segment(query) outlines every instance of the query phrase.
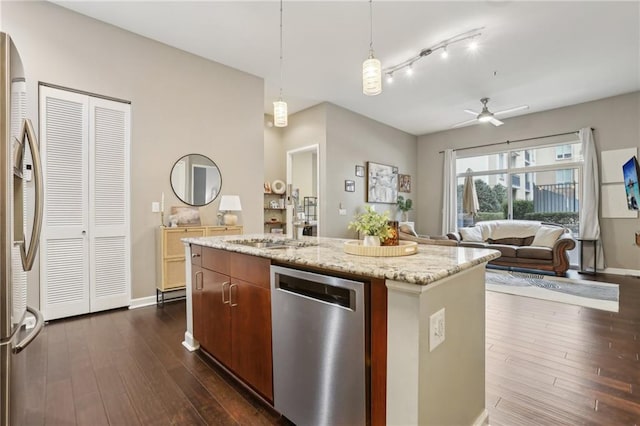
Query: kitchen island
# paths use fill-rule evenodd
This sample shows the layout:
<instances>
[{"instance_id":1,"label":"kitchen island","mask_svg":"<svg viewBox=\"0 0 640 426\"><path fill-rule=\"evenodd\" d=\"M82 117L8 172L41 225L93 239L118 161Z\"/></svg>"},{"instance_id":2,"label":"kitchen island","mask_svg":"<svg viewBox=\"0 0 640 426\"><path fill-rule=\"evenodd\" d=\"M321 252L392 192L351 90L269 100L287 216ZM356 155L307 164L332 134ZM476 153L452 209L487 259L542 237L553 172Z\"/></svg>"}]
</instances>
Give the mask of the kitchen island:
<instances>
[{"instance_id":1,"label":"kitchen island","mask_svg":"<svg viewBox=\"0 0 640 426\"><path fill-rule=\"evenodd\" d=\"M358 279L367 287L367 336L367 420L372 424L436 424L479 425L488 423L484 390L485 370L485 304L484 269L487 262L498 257L500 253L493 250L436 246L420 246L417 255L397 257L364 257L344 253L343 244L348 240L306 237L296 241L265 235L232 236L184 239L187 256L193 263L187 262L187 328L183 345L190 350L197 350L204 339L208 339L204 349L269 403L273 403L271 368L271 322L269 280L269 266L274 265L331 276ZM239 353L237 361L229 357L230 350L210 341L200 324L219 326L228 315L215 307L207 309L208 321L201 320L202 293L229 307L243 307L237 302L244 297L252 306L237 317L238 326L228 327L238 332L229 336ZM240 330L251 318L256 330ZM249 355L260 359L241 359ZM439 327L430 331L430 323ZM250 333L252 338L241 340ZM443 320L435 319L442 313Z\"/></svg>"}]
</instances>

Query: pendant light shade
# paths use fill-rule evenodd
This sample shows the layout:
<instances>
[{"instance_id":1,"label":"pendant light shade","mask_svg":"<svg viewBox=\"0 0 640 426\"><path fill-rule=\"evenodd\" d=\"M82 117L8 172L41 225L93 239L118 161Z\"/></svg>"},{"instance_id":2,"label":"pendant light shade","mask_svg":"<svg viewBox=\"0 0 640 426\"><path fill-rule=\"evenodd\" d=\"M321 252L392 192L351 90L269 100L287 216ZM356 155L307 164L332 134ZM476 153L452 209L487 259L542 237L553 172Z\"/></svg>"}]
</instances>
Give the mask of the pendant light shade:
<instances>
[{"instance_id":1,"label":"pendant light shade","mask_svg":"<svg viewBox=\"0 0 640 426\"><path fill-rule=\"evenodd\" d=\"M280 98L278 101L273 102L274 108L274 123L275 127L286 127L288 124L288 120L287 103Z\"/></svg>"},{"instance_id":2,"label":"pendant light shade","mask_svg":"<svg viewBox=\"0 0 640 426\"><path fill-rule=\"evenodd\" d=\"M370 34L369 57L363 62L362 71L362 76L363 94L370 96L379 95L382 91L382 71L381 62L374 56L373 45L373 33L372 4L372 0L369 0L370 16Z\"/></svg>"},{"instance_id":3,"label":"pendant light shade","mask_svg":"<svg viewBox=\"0 0 640 426\"><path fill-rule=\"evenodd\" d=\"M288 116L287 103L283 101L282 92L283 70L283 18L282 20L283 12L283 0L280 0L280 95L278 100L273 102L274 108L274 123L275 127L286 127L288 124Z\"/></svg>"},{"instance_id":4,"label":"pendant light shade","mask_svg":"<svg viewBox=\"0 0 640 426\"><path fill-rule=\"evenodd\" d=\"M382 91L382 73L381 62L371 54L370 57L363 62L362 72L363 94L370 96L379 95Z\"/></svg>"}]
</instances>

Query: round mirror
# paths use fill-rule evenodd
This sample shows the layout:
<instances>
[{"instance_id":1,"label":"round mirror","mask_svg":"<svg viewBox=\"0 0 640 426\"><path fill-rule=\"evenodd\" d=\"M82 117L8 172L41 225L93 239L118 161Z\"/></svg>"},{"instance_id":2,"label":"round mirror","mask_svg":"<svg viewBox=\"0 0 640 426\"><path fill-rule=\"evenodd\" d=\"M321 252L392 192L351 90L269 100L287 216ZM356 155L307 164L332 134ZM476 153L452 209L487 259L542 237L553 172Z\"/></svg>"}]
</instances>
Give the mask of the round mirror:
<instances>
[{"instance_id":1,"label":"round mirror","mask_svg":"<svg viewBox=\"0 0 640 426\"><path fill-rule=\"evenodd\" d=\"M215 200L220 192L222 181L219 169L215 163L207 157L199 154L188 154L177 160L172 169L170 178L172 188L176 196L183 202L189 205L196 206L203 206L208 204Z\"/></svg>"}]
</instances>

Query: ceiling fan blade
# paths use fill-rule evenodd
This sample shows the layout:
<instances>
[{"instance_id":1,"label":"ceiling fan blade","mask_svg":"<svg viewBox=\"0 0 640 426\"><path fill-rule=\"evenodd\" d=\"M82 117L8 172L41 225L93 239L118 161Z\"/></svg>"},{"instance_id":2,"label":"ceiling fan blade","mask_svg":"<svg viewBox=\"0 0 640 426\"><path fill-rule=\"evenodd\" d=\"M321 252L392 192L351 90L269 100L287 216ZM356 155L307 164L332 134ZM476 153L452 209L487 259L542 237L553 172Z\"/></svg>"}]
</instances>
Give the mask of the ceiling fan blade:
<instances>
[{"instance_id":1,"label":"ceiling fan blade","mask_svg":"<svg viewBox=\"0 0 640 426\"><path fill-rule=\"evenodd\" d=\"M462 127L467 125L474 124L478 121L475 118L470 120L465 121L455 124L452 126L450 127L455 128Z\"/></svg>"},{"instance_id":2,"label":"ceiling fan blade","mask_svg":"<svg viewBox=\"0 0 640 426\"><path fill-rule=\"evenodd\" d=\"M522 105L520 106L519 106L503 110L499 111L494 113L494 115L501 115L522 110L528 109L530 107L527 105Z\"/></svg>"},{"instance_id":3,"label":"ceiling fan blade","mask_svg":"<svg viewBox=\"0 0 640 426\"><path fill-rule=\"evenodd\" d=\"M465 112L472 115L477 116L479 113L472 110L466 109L463 111Z\"/></svg>"},{"instance_id":4,"label":"ceiling fan blade","mask_svg":"<svg viewBox=\"0 0 640 426\"><path fill-rule=\"evenodd\" d=\"M495 126L500 126L504 124L503 122L495 118L492 118L488 121Z\"/></svg>"}]
</instances>

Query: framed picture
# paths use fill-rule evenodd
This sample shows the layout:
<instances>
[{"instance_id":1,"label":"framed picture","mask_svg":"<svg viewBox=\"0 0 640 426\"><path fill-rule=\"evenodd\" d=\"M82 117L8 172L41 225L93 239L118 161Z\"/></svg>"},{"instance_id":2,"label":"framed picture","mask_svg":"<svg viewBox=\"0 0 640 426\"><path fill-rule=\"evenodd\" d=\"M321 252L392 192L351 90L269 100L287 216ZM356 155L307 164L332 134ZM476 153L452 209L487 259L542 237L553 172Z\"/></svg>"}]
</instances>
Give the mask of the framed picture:
<instances>
[{"instance_id":1,"label":"framed picture","mask_svg":"<svg viewBox=\"0 0 640 426\"><path fill-rule=\"evenodd\" d=\"M345 180L345 191L348 192L355 192L355 181L351 180Z\"/></svg>"},{"instance_id":2,"label":"framed picture","mask_svg":"<svg viewBox=\"0 0 640 426\"><path fill-rule=\"evenodd\" d=\"M200 217L199 208L191 206L171 206L170 222L175 222L179 226L192 226L201 224Z\"/></svg>"},{"instance_id":3,"label":"framed picture","mask_svg":"<svg viewBox=\"0 0 640 426\"><path fill-rule=\"evenodd\" d=\"M360 177L364 177L365 173L365 169L364 166L360 165L356 165L355 168L355 176Z\"/></svg>"},{"instance_id":4,"label":"framed picture","mask_svg":"<svg viewBox=\"0 0 640 426\"><path fill-rule=\"evenodd\" d=\"M398 175L399 183L399 192L410 193L411 191L411 175L400 174Z\"/></svg>"},{"instance_id":5,"label":"framed picture","mask_svg":"<svg viewBox=\"0 0 640 426\"><path fill-rule=\"evenodd\" d=\"M371 162L367 162L367 202L374 203L385 203L394 204L397 202L398 190L398 171L397 167Z\"/></svg>"}]
</instances>

